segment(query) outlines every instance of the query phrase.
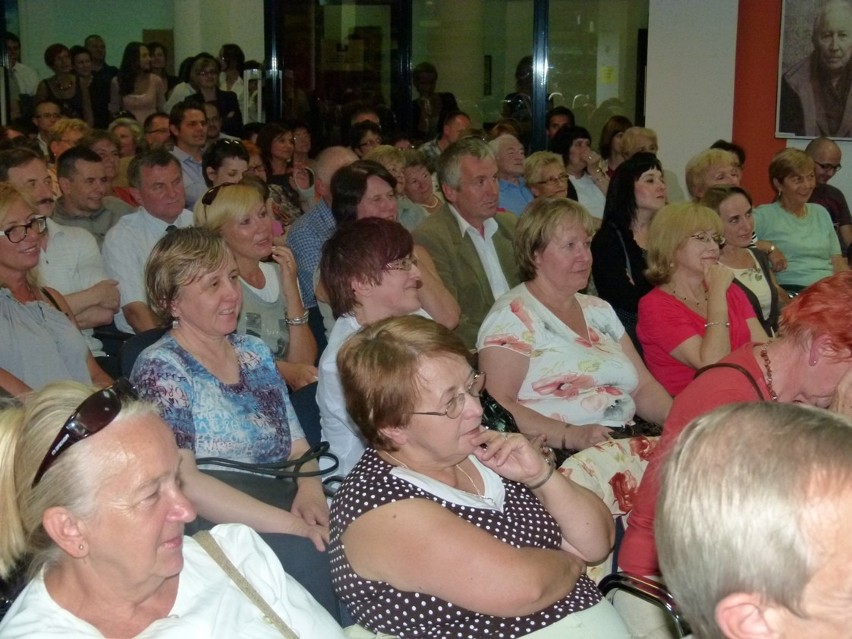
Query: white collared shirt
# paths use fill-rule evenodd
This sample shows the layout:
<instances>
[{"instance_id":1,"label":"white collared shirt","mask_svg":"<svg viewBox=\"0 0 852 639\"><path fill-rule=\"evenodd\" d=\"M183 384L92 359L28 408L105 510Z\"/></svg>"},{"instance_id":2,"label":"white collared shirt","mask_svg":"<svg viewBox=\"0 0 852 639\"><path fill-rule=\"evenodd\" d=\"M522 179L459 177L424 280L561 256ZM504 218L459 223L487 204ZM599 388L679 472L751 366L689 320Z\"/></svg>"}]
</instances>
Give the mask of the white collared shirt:
<instances>
[{"instance_id":1,"label":"white collared shirt","mask_svg":"<svg viewBox=\"0 0 852 639\"><path fill-rule=\"evenodd\" d=\"M509 291L510 287L501 266L492 238L498 230L498 224L492 217L483 222L484 236L465 220L461 216L453 205L448 205L451 212L458 222L461 235L467 234L471 239L479 257L488 280L494 299L498 298Z\"/></svg>"}]
</instances>

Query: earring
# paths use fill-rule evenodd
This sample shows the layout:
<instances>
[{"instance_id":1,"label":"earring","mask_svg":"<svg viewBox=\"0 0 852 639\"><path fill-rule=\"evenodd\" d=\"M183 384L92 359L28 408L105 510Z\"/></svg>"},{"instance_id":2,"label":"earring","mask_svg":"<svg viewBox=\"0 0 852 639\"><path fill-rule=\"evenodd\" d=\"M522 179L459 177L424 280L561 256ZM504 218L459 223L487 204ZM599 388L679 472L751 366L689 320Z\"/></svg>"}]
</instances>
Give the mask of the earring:
<instances>
[{"instance_id":1,"label":"earring","mask_svg":"<svg viewBox=\"0 0 852 639\"><path fill-rule=\"evenodd\" d=\"M78 547L79 550L82 551L85 549L85 545L81 543Z\"/></svg>"}]
</instances>

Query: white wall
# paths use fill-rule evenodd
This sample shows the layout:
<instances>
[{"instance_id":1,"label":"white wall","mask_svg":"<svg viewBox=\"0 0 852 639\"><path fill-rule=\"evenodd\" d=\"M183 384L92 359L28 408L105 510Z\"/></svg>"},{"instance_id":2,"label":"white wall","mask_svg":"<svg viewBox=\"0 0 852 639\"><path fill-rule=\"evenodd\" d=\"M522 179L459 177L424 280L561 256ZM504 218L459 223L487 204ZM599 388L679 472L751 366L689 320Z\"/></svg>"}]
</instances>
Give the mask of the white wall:
<instances>
[{"instance_id":1,"label":"white wall","mask_svg":"<svg viewBox=\"0 0 852 639\"><path fill-rule=\"evenodd\" d=\"M655 130L659 136L661 160L666 168L677 176L681 189L685 193L684 166L691 157L720 138L730 140L733 127L734 90L738 0L650 0L647 86L646 95L646 126Z\"/></svg>"}]
</instances>

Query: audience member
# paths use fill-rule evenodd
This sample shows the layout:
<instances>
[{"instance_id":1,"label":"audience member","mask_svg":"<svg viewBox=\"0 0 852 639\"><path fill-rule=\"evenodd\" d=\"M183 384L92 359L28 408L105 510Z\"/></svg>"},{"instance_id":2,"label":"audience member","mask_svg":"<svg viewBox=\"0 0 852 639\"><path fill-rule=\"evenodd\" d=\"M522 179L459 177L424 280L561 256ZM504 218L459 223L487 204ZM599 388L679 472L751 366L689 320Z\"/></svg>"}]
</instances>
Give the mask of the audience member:
<instances>
[{"instance_id":1,"label":"audience member","mask_svg":"<svg viewBox=\"0 0 852 639\"><path fill-rule=\"evenodd\" d=\"M50 130L50 136L48 142L50 153L55 162L61 154L75 145L86 135L90 132L90 128L83 120L70 118L59 118Z\"/></svg>"},{"instance_id":2,"label":"audience member","mask_svg":"<svg viewBox=\"0 0 852 639\"><path fill-rule=\"evenodd\" d=\"M524 147L516 137L508 134L503 134L491 141L489 145L494 152L498 168L499 196L498 205L500 209L513 213L517 216L521 215L528 203L532 201L533 195L524 180L524 162L525 156Z\"/></svg>"},{"instance_id":3,"label":"audience member","mask_svg":"<svg viewBox=\"0 0 852 639\"><path fill-rule=\"evenodd\" d=\"M687 163L685 169L685 177L687 189L693 201L698 202L709 188L723 185L740 186L742 171L738 158L734 153L720 149L709 148L692 157Z\"/></svg>"},{"instance_id":4,"label":"audience member","mask_svg":"<svg viewBox=\"0 0 852 639\"><path fill-rule=\"evenodd\" d=\"M576 201L577 197L576 191L569 179L562 157L555 153L548 151L539 151L530 155L524 162L524 180L534 198L547 197L567 197Z\"/></svg>"},{"instance_id":5,"label":"audience member","mask_svg":"<svg viewBox=\"0 0 852 639\"><path fill-rule=\"evenodd\" d=\"M10 114L12 120L20 118L27 120L32 117L36 93L39 82L38 74L33 68L21 62L21 44L17 34L7 31L5 35L5 44L9 67L11 71L11 80L14 84L11 92L17 92L18 98L18 112Z\"/></svg>"},{"instance_id":6,"label":"audience member","mask_svg":"<svg viewBox=\"0 0 852 639\"><path fill-rule=\"evenodd\" d=\"M610 305L600 299L578 293L587 286L592 264L590 243L594 228L592 219L580 204L564 198L538 198L527 208L515 229L515 255L523 282L498 299L482 323L477 342L480 367L488 377L487 389L515 418L522 433L545 436L545 444L564 450L581 450L606 440L614 428L623 428L637 413L650 422L663 423L672 400L647 370Z\"/></svg>"},{"instance_id":7,"label":"audience member","mask_svg":"<svg viewBox=\"0 0 852 639\"><path fill-rule=\"evenodd\" d=\"M85 47L79 45L75 45L70 48L72 65L80 90L83 94L83 119L91 126L106 127L110 119L108 107L109 95L109 86L96 81L93 75L91 65L91 55Z\"/></svg>"},{"instance_id":8,"label":"audience member","mask_svg":"<svg viewBox=\"0 0 852 639\"><path fill-rule=\"evenodd\" d=\"M62 44L56 43L47 47L44 54L44 63L53 71L54 75L41 81L37 87L35 99L37 103L45 100L49 100L60 106L62 117L81 119L85 118L84 105L84 92L80 90L79 83L74 73L69 48Z\"/></svg>"},{"instance_id":9,"label":"audience member","mask_svg":"<svg viewBox=\"0 0 852 639\"><path fill-rule=\"evenodd\" d=\"M852 459L852 431L850 420L805 407L760 403L736 405L715 411L693 422L679 438L664 468L656 533L665 580L697 639L716 637L835 637L844 635L852 621L843 597L838 566L848 558L846 516L852 516L852 485L849 470ZM778 580L776 570L783 565L787 579Z\"/></svg>"},{"instance_id":10,"label":"audience member","mask_svg":"<svg viewBox=\"0 0 852 639\"><path fill-rule=\"evenodd\" d=\"M0 634L10 639L44 636L132 636L203 633L212 639L241 635L257 637L279 633L269 616L261 613L255 602L237 589L232 578L209 553L221 551L284 625L303 637L344 638L332 617L291 577L283 571L271 550L253 531L243 526L220 526L211 531L213 545L209 552L195 539L183 536L185 527L197 514L181 487L184 470L174 437L150 404L139 402L132 387L123 380L101 391L69 382L53 384L26 398L23 408L9 408L0 415L3 432L0 454L4 460L0 482L4 513L0 527L4 542L0 551L0 574L7 578L15 565L26 564L30 581L0 625Z\"/></svg>"},{"instance_id":11,"label":"audience member","mask_svg":"<svg viewBox=\"0 0 852 639\"><path fill-rule=\"evenodd\" d=\"M714 186L705 191L700 203L716 211L722 220L724 241L721 247L719 262L730 268L734 273L735 277L734 281L745 293L766 333L771 336L777 332L780 306L788 300L788 294L778 285L768 259L763 252L751 245L754 226L752 202L750 195L738 186Z\"/></svg>"},{"instance_id":12,"label":"audience member","mask_svg":"<svg viewBox=\"0 0 852 639\"><path fill-rule=\"evenodd\" d=\"M659 149L657 135L655 131L649 128L633 126L624 131L622 138L622 153L626 159L639 152L651 153L656 155Z\"/></svg>"},{"instance_id":13,"label":"audience member","mask_svg":"<svg viewBox=\"0 0 852 639\"><path fill-rule=\"evenodd\" d=\"M3 230L0 243L0 386L9 395L19 395L55 380L70 379L86 383L108 384L110 380L94 359L74 320L71 308L57 289L40 286L36 270L39 264L40 248L47 227L46 219L24 194L10 183L0 183L0 220Z\"/></svg>"},{"instance_id":14,"label":"audience member","mask_svg":"<svg viewBox=\"0 0 852 639\"><path fill-rule=\"evenodd\" d=\"M659 468L683 429L690 421L720 406L740 402L768 402L799 403L829 409L850 417L850 383L852 379L852 335L848 322L838 322L837 318L847 313L852 301L852 273L844 272L825 279L807 289L783 310L778 338L765 344L747 343L693 380L675 399L663 431L662 442L653 452L635 497L619 558L620 568L639 575L658 575L659 570L654 542L654 521L659 489ZM773 443L767 438L760 447L746 446L747 453L765 462L761 453ZM738 421L733 421L741 435L748 429ZM797 453L787 439L777 441ZM743 481L742 487L751 490L751 484ZM723 481L724 473L712 479ZM755 514L744 510L750 518Z\"/></svg>"},{"instance_id":15,"label":"audience member","mask_svg":"<svg viewBox=\"0 0 852 639\"><path fill-rule=\"evenodd\" d=\"M449 92L436 92L438 74L437 69L432 63L423 61L412 69L412 83L418 94L417 98L412 101L414 127L412 133L413 138L421 140L431 140L437 136L439 123L444 122L444 115L459 108L454 95Z\"/></svg>"},{"instance_id":16,"label":"audience member","mask_svg":"<svg viewBox=\"0 0 852 639\"><path fill-rule=\"evenodd\" d=\"M173 88L178 84L178 77L168 74L168 51L164 45L158 42L150 42L145 45L148 49L150 57L150 70L152 74L159 77L165 89L167 97Z\"/></svg>"},{"instance_id":17,"label":"audience member","mask_svg":"<svg viewBox=\"0 0 852 639\"><path fill-rule=\"evenodd\" d=\"M165 422L173 429L180 450L182 488L201 516L215 523L234 522L252 526L258 532L286 533L310 539L320 552L328 539L328 509L319 476L300 478L290 508L267 504L198 469L195 458L217 457L258 464L272 464L282 459L298 459L310 449L268 347L259 337L235 333L242 299L234 258L223 239L207 228L184 228L159 239L144 270L148 300L161 325L173 327L157 342L143 351L135 363L131 377L141 396L157 405ZM316 470L316 462L307 462L302 471Z\"/></svg>"},{"instance_id":18,"label":"audience member","mask_svg":"<svg viewBox=\"0 0 852 639\"><path fill-rule=\"evenodd\" d=\"M237 97L241 113L245 116L250 110L250 104L247 100L248 96L248 89L245 85L243 74L245 62L245 54L237 44L230 43L222 45L219 51L220 72L218 80L219 88L224 91L233 92Z\"/></svg>"},{"instance_id":19,"label":"audience member","mask_svg":"<svg viewBox=\"0 0 852 639\"><path fill-rule=\"evenodd\" d=\"M731 286L735 273L728 267L718 263L723 225L715 211L694 203L685 202L665 206L655 214L648 232L647 264L646 278L656 287L640 299L637 332L648 368L654 376L673 397L681 392L700 368L717 362L723 357L748 342L766 343L768 338L743 291L737 286Z\"/></svg>"},{"instance_id":20,"label":"audience member","mask_svg":"<svg viewBox=\"0 0 852 639\"><path fill-rule=\"evenodd\" d=\"M404 178L404 190L406 197L423 208L428 216L434 213L443 205L444 200L436 190L427 157L422 151L416 150L405 151Z\"/></svg>"},{"instance_id":21,"label":"audience member","mask_svg":"<svg viewBox=\"0 0 852 639\"><path fill-rule=\"evenodd\" d=\"M162 148L170 150L171 138L169 118L168 114L161 112L155 112L147 117L143 126L143 139L146 150L152 150Z\"/></svg>"},{"instance_id":22,"label":"audience member","mask_svg":"<svg viewBox=\"0 0 852 639\"><path fill-rule=\"evenodd\" d=\"M276 187L281 195L279 205L286 210L281 213L292 221L302 215L305 206L312 198L310 181L311 176L304 166L296 167L293 163L295 144L291 123L268 123L262 128L257 137L257 143L264 163L267 183ZM311 197L302 198L301 190L311 192Z\"/></svg>"},{"instance_id":23,"label":"audience member","mask_svg":"<svg viewBox=\"0 0 852 639\"><path fill-rule=\"evenodd\" d=\"M216 60L208 54L202 54L197 56L191 67L189 81L176 85L164 106L164 110L170 113L175 105L196 94L201 102L216 102L222 121L222 132L239 138L242 131L243 121L238 99L234 92L221 90L218 86L219 65Z\"/></svg>"},{"instance_id":24,"label":"audience member","mask_svg":"<svg viewBox=\"0 0 852 639\"><path fill-rule=\"evenodd\" d=\"M779 283L788 291L796 292L822 278L850 267L842 255L838 237L829 214L820 204L808 203L815 185L814 162L803 150L787 148L775 154L769 166L769 178L778 195L774 203L758 206L755 210L755 223L757 236L782 251L786 259L786 268L777 275Z\"/></svg>"},{"instance_id":25,"label":"audience member","mask_svg":"<svg viewBox=\"0 0 852 639\"><path fill-rule=\"evenodd\" d=\"M142 42L131 42L126 45L118 75L111 81L110 98L110 110L114 117L121 111L130 112L138 123L143 123L150 114L163 110L165 101L166 86L160 77L151 72L151 62L149 49Z\"/></svg>"},{"instance_id":26,"label":"audience member","mask_svg":"<svg viewBox=\"0 0 852 639\"><path fill-rule=\"evenodd\" d=\"M316 165L316 161L311 157L312 145L312 139L309 123L299 120L295 120L290 123L292 128L294 145L293 162L293 166L298 166L305 167L311 171L311 180L313 180L312 174Z\"/></svg>"},{"instance_id":27,"label":"audience member","mask_svg":"<svg viewBox=\"0 0 852 639\"><path fill-rule=\"evenodd\" d=\"M609 182L609 178L601 166L601 158L591 147L591 136L587 130L581 127L573 127L559 130L551 140L550 149L563 157L569 179L577 194L577 199L595 219L595 226L599 228L603 214Z\"/></svg>"},{"instance_id":28,"label":"audience member","mask_svg":"<svg viewBox=\"0 0 852 639\"><path fill-rule=\"evenodd\" d=\"M623 136L625 131L633 126L632 122L624 116L620 115L612 115L604 124L601 131L599 142L599 148L600 154L606 165L606 172L611 179L615 170L628 157L624 154L623 143Z\"/></svg>"},{"instance_id":29,"label":"audience member","mask_svg":"<svg viewBox=\"0 0 852 639\"><path fill-rule=\"evenodd\" d=\"M119 142L119 154L122 159L127 158L131 158L136 155L143 136L143 131L138 121L131 117L120 117L113 120L108 127L109 132L115 135Z\"/></svg>"},{"instance_id":30,"label":"audience member","mask_svg":"<svg viewBox=\"0 0 852 639\"><path fill-rule=\"evenodd\" d=\"M804 151L813 159L816 184L808 202L822 205L829 213L845 254L852 245L852 219L846 199L842 191L828 183L841 168L842 153L839 146L829 138L821 137L811 141Z\"/></svg>"},{"instance_id":31,"label":"audience member","mask_svg":"<svg viewBox=\"0 0 852 639\"><path fill-rule=\"evenodd\" d=\"M107 195L116 197L128 204L132 208L136 208L138 204L133 197L128 187L126 168L132 158L128 158L125 165L119 154L120 144L116 136L107 131L95 129L91 131L83 138L78 141L78 146L86 147L99 155L103 163L104 170L107 181ZM124 167L124 174L120 171Z\"/></svg>"},{"instance_id":32,"label":"audience member","mask_svg":"<svg viewBox=\"0 0 852 639\"><path fill-rule=\"evenodd\" d=\"M583 572L586 562L594 563L609 552L614 534L611 515L598 498L555 471L538 446L519 434L505 435L482 427L479 397L486 376L470 368L468 347L445 328L423 317L403 316L368 325L344 344L337 359L348 411L370 445L333 499L330 551L335 589L357 622L368 630L402 637L430 633L440 636L486 637L499 625L507 635L519 637L543 632L568 639L591 637L623 638L629 635L620 618Z\"/></svg>"},{"instance_id":33,"label":"audience member","mask_svg":"<svg viewBox=\"0 0 852 639\"><path fill-rule=\"evenodd\" d=\"M419 147L419 150L426 155L427 159L432 162L436 162L441 154L452 144L459 140L463 132L471 126L471 121L468 115L460 111L449 111L444 114L444 118L439 125L439 133L437 137L425 143Z\"/></svg>"},{"instance_id":34,"label":"audience member","mask_svg":"<svg viewBox=\"0 0 852 639\"><path fill-rule=\"evenodd\" d=\"M439 180L448 205L430 216L414 232L415 243L426 249L433 260L443 284L459 305L461 313L456 331L468 348L474 348L479 327L494 301L519 283L518 271L512 249L516 216L508 213L497 213L499 194L496 162L493 152L487 144L475 138L463 138L442 153L438 165Z\"/></svg>"},{"instance_id":35,"label":"audience member","mask_svg":"<svg viewBox=\"0 0 852 639\"><path fill-rule=\"evenodd\" d=\"M365 120L354 124L350 127L349 136L349 146L358 157L362 158L373 149L382 144L382 131L380 126L369 120Z\"/></svg>"},{"instance_id":36,"label":"audience member","mask_svg":"<svg viewBox=\"0 0 852 639\"><path fill-rule=\"evenodd\" d=\"M594 236L591 244L593 277L598 295L610 304L639 352L641 348L636 333L639 300L653 288L646 276L647 262L645 257L649 242L649 228L656 212L666 204L666 188L659 160L651 153L638 153L619 165L614 173L608 191L601 228Z\"/></svg>"},{"instance_id":37,"label":"audience member","mask_svg":"<svg viewBox=\"0 0 852 639\"><path fill-rule=\"evenodd\" d=\"M176 228L183 228L192 224L192 213L184 208L185 197L180 165L175 157L163 149L141 153L130 164L128 175L134 197L140 202L140 209L121 218L107 234L103 246L103 256L107 271L119 284L122 308L115 318L116 326L123 331L140 333L157 327L158 323L145 298L144 277L145 264L153 247L162 236Z\"/></svg>"},{"instance_id":38,"label":"audience member","mask_svg":"<svg viewBox=\"0 0 852 639\"><path fill-rule=\"evenodd\" d=\"M317 370L313 365L317 358L317 346L308 324L308 314L303 305L297 281L297 268L292 252L285 247L274 246L272 220L260 191L247 185L226 183L212 188L195 208L194 215L195 224L210 229L221 236L232 253L239 273L243 301L236 332L261 338L269 348L279 373L291 389L296 390L317 380Z\"/></svg>"},{"instance_id":39,"label":"audience member","mask_svg":"<svg viewBox=\"0 0 852 639\"><path fill-rule=\"evenodd\" d=\"M397 219L404 227L410 231L417 227L427 216L425 209L412 201L405 195L405 173L404 169L405 159L405 151L386 144L376 147L365 155L364 159L377 162L385 168L393 177L395 181L394 192L397 203Z\"/></svg>"},{"instance_id":40,"label":"audience member","mask_svg":"<svg viewBox=\"0 0 852 639\"><path fill-rule=\"evenodd\" d=\"M118 67L110 65L106 62L106 43L100 35L94 34L85 38L84 44L91 54L93 73L96 78L103 78L108 85L118 72Z\"/></svg>"},{"instance_id":41,"label":"audience member","mask_svg":"<svg viewBox=\"0 0 852 639\"><path fill-rule=\"evenodd\" d=\"M545 118L546 126L546 137L550 140L563 127L574 127L576 124L574 115L572 111L566 107L562 106L557 106L548 111Z\"/></svg>"},{"instance_id":42,"label":"audience member","mask_svg":"<svg viewBox=\"0 0 852 639\"><path fill-rule=\"evenodd\" d=\"M365 450L366 440L347 412L337 364L337 353L347 339L362 327L384 318L417 312L423 314L418 293L421 279L411 235L397 223L379 218L364 218L340 226L326 243L320 265L320 276L336 320L328 338L328 345L320 357L317 396L324 441L328 441L340 464L336 473L345 476L350 472Z\"/></svg>"},{"instance_id":43,"label":"audience member","mask_svg":"<svg viewBox=\"0 0 852 639\"><path fill-rule=\"evenodd\" d=\"M33 121L37 129L36 138L45 160L50 160L50 151L49 147L50 139L50 132L53 126L59 119L63 117L59 104L52 100L48 99L35 103Z\"/></svg>"},{"instance_id":44,"label":"audience member","mask_svg":"<svg viewBox=\"0 0 852 639\"><path fill-rule=\"evenodd\" d=\"M205 150L202 160L205 181L208 187L213 187L225 184L238 184L248 168L249 156L244 146L240 141L229 139L217 140Z\"/></svg>"},{"instance_id":45,"label":"audience member","mask_svg":"<svg viewBox=\"0 0 852 639\"><path fill-rule=\"evenodd\" d=\"M174 140L174 147L171 152L178 162L182 173L187 208L192 208L196 202L206 192L208 187L205 180L202 163L202 154L207 141L206 135L207 129L206 115L201 103L191 99L186 101L175 104L171 110L169 118L170 130Z\"/></svg>"},{"instance_id":46,"label":"audience member","mask_svg":"<svg viewBox=\"0 0 852 639\"><path fill-rule=\"evenodd\" d=\"M335 173L341 168L357 160L357 156L349 148L332 145L318 155L314 186L317 196L317 201L313 208L294 222L287 236L286 244L292 251L297 262L299 284L305 306L308 310L318 307L314 291L314 275L319 265L323 245L336 229L336 221L331 209L332 198L331 181Z\"/></svg>"}]
</instances>

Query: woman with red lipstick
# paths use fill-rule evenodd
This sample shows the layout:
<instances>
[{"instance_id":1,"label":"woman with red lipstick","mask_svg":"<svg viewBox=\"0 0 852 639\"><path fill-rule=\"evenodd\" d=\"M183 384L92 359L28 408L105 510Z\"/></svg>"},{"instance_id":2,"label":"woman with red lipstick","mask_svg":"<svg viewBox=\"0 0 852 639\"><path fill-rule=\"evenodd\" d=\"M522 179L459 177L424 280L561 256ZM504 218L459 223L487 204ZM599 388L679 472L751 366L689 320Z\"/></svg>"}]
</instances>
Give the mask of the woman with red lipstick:
<instances>
[{"instance_id":1,"label":"woman with red lipstick","mask_svg":"<svg viewBox=\"0 0 852 639\"><path fill-rule=\"evenodd\" d=\"M765 253L752 247L754 225L751 195L738 186L714 186L707 189L701 199L701 204L713 209L718 213L723 223L724 242L721 248L719 262L731 268L735 275L734 283L740 287L749 299L757 317L768 335L777 333L779 310L789 299L787 293L778 285L769 260Z\"/></svg>"},{"instance_id":2,"label":"woman with red lipstick","mask_svg":"<svg viewBox=\"0 0 852 639\"><path fill-rule=\"evenodd\" d=\"M654 154L639 152L621 164L613 175L607 195L602 225L592 240L592 273L598 295L611 304L631 339L638 348L636 333L639 299L654 287L645 277L648 230L655 213L666 204L666 187L660 162Z\"/></svg>"},{"instance_id":3,"label":"woman with red lipstick","mask_svg":"<svg viewBox=\"0 0 852 639\"><path fill-rule=\"evenodd\" d=\"M622 638L630 636L619 617L583 572L586 565L606 556L614 536L610 512L595 495L556 472L539 446L518 434L503 434L481 428L482 409L479 400L486 376L470 367L468 350L458 336L429 319L407 315L370 324L348 339L339 352L338 363L348 411L370 445L333 499L330 552L334 587L357 622L371 632L398 637L558 637L565 639L592 637Z\"/></svg>"},{"instance_id":4,"label":"woman with red lipstick","mask_svg":"<svg viewBox=\"0 0 852 639\"><path fill-rule=\"evenodd\" d=\"M70 379L89 384L107 385L112 381L93 358L63 296L54 289L38 286L37 268L47 226L46 220L23 194L11 185L0 183L0 391L16 396L55 380Z\"/></svg>"},{"instance_id":5,"label":"woman with red lipstick","mask_svg":"<svg viewBox=\"0 0 852 639\"><path fill-rule=\"evenodd\" d=\"M654 376L672 396L677 395L693 378L696 370L713 363L748 342L766 343L768 338L742 290L737 286L731 286L735 272L718 262L724 224L712 209L690 202L666 205L656 214L649 229L646 277L657 286L640 300L637 332L648 368Z\"/></svg>"},{"instance_id":6,"label":"woman with red lipstick","mask_svg":"<svg viewBox=\"0 0 852 639\"><path fill-rule=\"evenodd\" d=\"M184 490L201 516L213 522L240 522L251 526L259 532L287 533L311 539L320 551L327 537L328 509L319 478L301 478L290 512L259 501L196 469L195 457L220 457L248 463L273 463L283 458L297 459L310 449L268 347L259 337L235 333L243 295L235 259L222 238L207 228L192 227L173 231L162 238L154 248L146 266L146 288L149 304L161 320L173 326L160 340L141 353L134 366L131 378L142 396L158 405L165 421L174 429L183 460L182 475Z\"/></svg>"},{"instance_id":7,"label":"woman with red lipstick","mask_svg":"<svg viewBox=\"0 0 852 639\"><path fill-rule=\"evenodd\" d=\"M515 253L523 282L496 301L481 325L477 342L480 368L489 375L488 391L513 414L521 431L529 435L544 435L550 447L571 450L585 449L608 438L612 427L622 427L638 414L650 422L663 423L672 400L645 367L611 306L601 299L579 293L587 284L593 260L589 248L593 225L590 216L580 204L564 198L538 198L531 203L520 218L515 233Z\"/></svg>"},{"instance_id":8,"label":"woman with red lipstick","mask_svg":"<svg viewBox=\"0 0 852 639\"><path fill-rule=\"evenodd\" d=\"M263 339L272 353L279 372L290 388L296 390L317 380L317 370L314 365L317 355L317 345L309 326L303 319L306 315L296 277L296 264L292 252L287 248L273 245L273 220L258 191L248 185L233 184L214 187L195 205L195 224L212 230L222 237L233 254L238 268L243 300L237 327L238 333L255 335ZM264 261L271 257L273 261Z\"/></svg>"},{"instance_id":9,"label":"woman with red lipstick","mask_svg":"<svg viewBox=\"0 0 852 639\"><path fill-rule=\"evenodd\" d=\"M35 639L49 637L203 637L211 639L282 637L281 633L196 540L184 535L185 526L197 515L181 485L184 468L173 434L151 404L138 401L133 387L124 379L102 390L70 381L56 382L25 398L23 405L0 412L0 500L3 514L0 518L0 577L8 580L26 570L29 580L0 624L0 635L5 639ZM248 526L232 525L216 526L210 533L214 541L272 610L300 637L343 639L343 633L333 619L294 578L285 573L270 548Z\"/></svg>"}]
</instances>

